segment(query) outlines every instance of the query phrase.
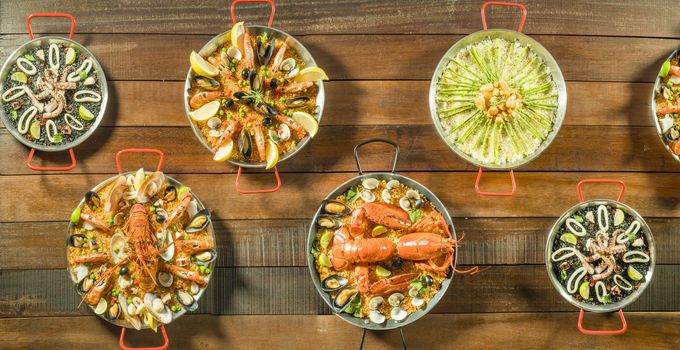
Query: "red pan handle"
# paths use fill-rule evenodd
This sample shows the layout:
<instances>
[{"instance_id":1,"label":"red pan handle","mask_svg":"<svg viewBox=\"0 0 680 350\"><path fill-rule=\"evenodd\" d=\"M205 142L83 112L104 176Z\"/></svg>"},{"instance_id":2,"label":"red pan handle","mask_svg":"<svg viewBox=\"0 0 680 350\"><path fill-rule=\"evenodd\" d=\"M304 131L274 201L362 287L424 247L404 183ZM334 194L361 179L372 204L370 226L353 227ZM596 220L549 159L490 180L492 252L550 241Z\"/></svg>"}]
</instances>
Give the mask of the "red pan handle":
<instances>
[{"instance_id":1,"label":"red pan handle","mask_svg":"<svg viewBox=\"0 0 680 350\"><path fill-rule=\"evenodd\" d=\"M580 332L584 334L593 335L617 335L625 333L627 330L627 323L623 313L622 309L619 309L618 312L622 325L621 329L615 330L589 330L584 328L582 324L583 319L584 315L584 309L581 309L577 325Z\"/></svg>"},{"instance_id":2,"label":"red pan handle","mask_svg":"<svg viewBox=\"0 0 680 350\"><path fill-rule=\"evenodd\" d=\"M31 162L36 150L33 147L30 152L26 161L26 164L29 169L36 171L70 171L76 167L76 160L73 149L69 149L69 152L71 160L71 164L67 166L59 167L43 167L32 165Z\"/></svg>"},{"instance_id":3,"label":"red pan handle","mask_svg":"<svg viewBox=\"0 0 680 350\"><path fill-rule=\"evenodd\" d=\"M75 19L73 15L66 13L33 13L28 16L26 22L28 32L30 39L34 39L34 35L30 23L33 18L38 17L61 17L65 18L70 19L71 23L71 28L69 34L69 39L73 39L74 34L76 25Z\"/></svg>"},{"instance_id":4,"label":"red pan handle","mask_svg":"<svg viewBox=\"0 0 680 350\"><path fill-rule=\"evenodd\" d=\"M123 327L121 333L119 343L120 348L123 350L164 350L168 349L169 345L169 339L165 330L164 325L161 325L161 331L164 339L164 343L162 346L156 347L138 347L140 348L127 347L124 343L124 338L126 330L127 329Z\"/></svg>"},{"instance_id":5,"label":"red pan handle","mask_svg":"<svg viewBox=\"0 0 680 350\"><path fill-rule=\"evenodd\" d=\"M159 155L159 161L157 166L156 171L160 171L164 162L164 153L160 150L156 149L136 148L131 148L127 149L123 149L118 152L115 157L116 164L118 173L122 173L122 169L120 161L122 154L127 153L155 153Z\"/></svg>"},{"instance_id":6,"label":"red pan handle","mask_svg":"<svg viewBox=\"0 0 680 350\"><path fill-rule=\"evenodd\" d=\"M527 10L525 6L521 4L515 3L511 3L492 1L490 1L483 4L481 8L481 16L484 30L487 30L487 24L485 14L485 10L487 6L492 5L504 6L513 7L519 7L523 12L521 20L517 31L522 33L523 28L526 18L527 14Z\"/></svg>"},{"instance_id":7,"label":"red pan handle","mask_svg":"<svg viewBox=\"0 0 680 350\"><path fill-rule=\"evenodd\" d=\"M512 169L509 171L510 175L512 188L510 192L487 192L481 191L479 185L483 172L483 168L480 167L476 178L475 185L475 190L478 195L485 196L513 196L516 191L516 183L513 170Z\"/></svg>"},{"instance_id":8,"label":"red pan handle","mask_svg":"<svg viewBox=\"0 0 680 350\"><path fill-rule=\"evenodd\" d=\"M279 190L281 186L281 181L277 167L274 167L274 171L275 177L277 181L277 185L274 188L258 190L245 190L241 189L240 183L240 179L242 171L242 167L239 167L237 173L235 184L237 192L241 194L251 194L270 193L275 192Z\"/></svg>"},{"instance_id":9,"label":"red pan handle","mask_svg":"<svg viewBox=\"0 0 680 350\"><path fill-rule=\"evenodd\" d=\"M612 183L619 184L621 188L620 192L617 198L617 201L621 201L624 195L626 187L624 182L620 180L606 179L585 179L580 181L577 185L577 190L579 201L584 202L584 197L582 191L582 185L586 183Z\"/></svg>"},{"instance_id":10,"label":"red pan handle","mask_svg":"<svg viewBox=\"0 0 680 350\"><path fill-rule=\"evenodd\" d=\"M271 12L268 23L268 26L271 27L272 25L275 13L275 5L273 0L234 0L231 4L231 15L233 23L234 24L238 23L237 22L235 16L235 5L239 3L253 2L254 3L269 3L271 6Z\"/></svg>"}]
</instances>

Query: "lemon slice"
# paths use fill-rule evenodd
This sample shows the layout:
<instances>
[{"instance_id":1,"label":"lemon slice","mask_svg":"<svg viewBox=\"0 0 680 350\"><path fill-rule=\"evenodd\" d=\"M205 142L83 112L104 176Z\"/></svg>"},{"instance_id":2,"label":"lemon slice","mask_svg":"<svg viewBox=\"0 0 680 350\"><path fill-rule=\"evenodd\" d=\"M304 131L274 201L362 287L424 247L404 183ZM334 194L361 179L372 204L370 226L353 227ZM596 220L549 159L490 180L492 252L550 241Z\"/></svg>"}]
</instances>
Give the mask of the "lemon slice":
<instances>
[{"instance_id":1,"label":"lemon slice","mask_svg":"<svg viewBox=\"0 0 680 350\"><path fill-rule=\"evenodd\" d=\"M81 209L80 207L76 207L72 213L70 217L70 219L71 223L76 224L78 224L80 220Z\"/></svg>"},{"instance_id":2,"label":"lemon slice","mask_svg":"<svg viewBox=\"0 0 680 350\"><path fill-rule=\"evenodd\" d=\"M74 49L72 48L68 48L66 49L65 60L65 64L69 65L73 63L75 63L74 62L76 58L76 53Z\"/></svg>"},{"instance_id":3,"label":"lemon slice","mask_svg":"<svg viewBox=\"0 0 680 350\"><path fill-rule=\"evenodd\" d=\"M107 309L107 303L105 299L103 298L101 298L95 309L95 313L99 315L102 315Z\"/></svg>"},{"instance_id":4,"label":"lemon slice","mask_svg":"<svg viewBox=\"0 0 680 350\"><path fill-rule=\"evenodd\" d=\"M590 283L586 281L581 284L579 288L579 293L583 299L589 299L590 289Z\"/></svg>"},{"instance_id":5,"label":"lemon slice","mask_svg":"<svg viewBox=\"0 0 680 350\"><path fill-rule=\"evenodd\" d=\"M565 233L560 236L560 240L570 244L575 245L577 244L577 240L575 235L570 233Z\"/></svg>"},{"instance_id":6,"label":"lemon slice","mask_svg":"<svg viewBox=\"0 0 680 350\"><path fill-rule=\"evenodd\" d=\"M27 82L27 77L25 73L21 72L14 72L11 77L11 79L18 82L25 83Z\"/></svg>"},{"instance_id":7,"label":"lemon slice","mask_svg":"<svg viewBox=\"0 0 680 350\"><path fill-rule=\"evenodd\" d=\"M193 111L189 113L192 119L196 121L205 121L211 118L216 115L220 107L220 100L215 100L204 105L198 109Z\"/></svg>"},{"instance_id":8,"label":"lemon slice","mask_svg":"<svg viewBox=\"0 0 680 350\"><path fill-rule=\"evenodd\" d=\"M643 278L643 275L637 270L632 266L629 265L627 271L628 277L635 281L639 281L640 280Z\"/></svg>"},{"instance_id":9,"label":"lemon slice","mask_svg":"<svg viewBox=\"0 0 680 350\"><path fill-rule=\"evenodd\" d=\"M333 232L331 231L327 231L321 236L320 240L320 244L323 249L327 249L329 246L333 237Z\"/></svg>"},{"instance_id":10,"label":"lemon slice","mask_svg":"<svg viewBox=\"0 0 680 350\"><path fill-rule=\"evenodd\" d=\"M319 265L323 267L330 267L332 266L329 258L325 253L321 253L318 259Z\"/></svg>"},{"instance_id":11,"label":"lemon slice","mask_svg":"<svg viewBox=\"0 0 680 350\"><path fill-rule=\"evenodd\" d=\"M659 76L663 78L665 78L668 74L670 70L671 64L671 62L667 60L667 61L664 62L660 70Z\"/></svg>"},{"instance_id":12,"label":"lemon slice","mask_svg":"<svg viewBox=\"0 0 680 350\"><path fill-rule=\"evenodd\" d=\"M318 67L308 67L303 69L295 76L294 80L298 82L310 81L325 80L329 79L324 70Z\"/></svg>"},{"instance_id":13,"label":"lemon slice","mask_svg":"<svg viewBox=\"0 0 680 350\"><path fill-rule=\"evenodd\" d=\"M36 140L40 139L40 123L39 121L35 121L31 123L30 128L30 135Z\"/></svg>"},{"instance_id":14,"label":"lemon slice","mask_svg":"<svg viewBox=\"0 0 680 350\"><path fill-rule=\"evenodd\" d=\"M216 76L219 72L217 68L202 58L199 54L192 50L190 57L190 63L192 68L195 73L203 76L210 77Z\"/></svg>"},{"instance_id":15,"label":"lemon slice","mask_svg":"<svg viewBox=\"0 0 680 350\"><path fill-rule=\"evenodd\" d=\"M305 112L298 111L293 113L291 117L298 123L308 132L310 137L314 137L318 130L318 123L315 118L311 115Z\"/></svg>"},{"instance_id":16,"label":"lemon slice","mask_svg":"<svg viewBox=\"0 0 680 350\"><path fill-rule=\"evenodd\" d=\"M269 139L266 148L266 169L270 169L274 167L278 162L279 158L279 152L278 148L276 144L273 140Z\"/></svg>"},{"instance_id":17,"label":"lemon slice","mask_svg":"<svg viewBox=\"0 0 680 350\"><path fill-rule=\"evenodd\" d=\"M614 226L618 226L622 224L624 220L624 212L620 209L616 209L614 217Z\"/></svg>"},{"instance_id":18,"label":"lemon slice","mask_svg":"<svg viewBox=\"0 0 680 350\"><path fill-rule=\"evenodd\" d=\"M234 46L238 47L238 41L240 37L240 36L244 34L245 30L244 22L239 22L235 24L234 25L230 31L231 37L231 45Z\"/></svg>"},{"instance_id":19,"label":"lemon slice","mask_svg":"<svg viewBox=\"0 0 680 350\"><path fill-rule=\"evenodd\" d=\"M372 228L372 236L374 237L379 236L386 232L387 230L388 229L384 226L382 225L378 225Z\"/></svg>"},{"instance_id":20,"label":"lemon slice","mask_svg":"<svg viewBox=\"0 0 680 350\"><path fill-rule=\"evenodd\" d=\"M376 274L381 277L388 277L391 275L391 271L390 271L379 265L376 268Z\"/></svg>"},{"instance_id":21,"label":"lemon slice","mask_svg":"<svg viewBox=\"0 0 680 350\"><path fill-rule=\"evenodd\" d=\"M234 142L230 139L226 145L219 148L216 152L213 158L213 160L220 162L226 161L226 160L230 158L233 152L234 147Z\"/></svg>"},{"instance_id":22,"label":"lemon slice","mask_svg":"<svg viewBox=\"0 0 680 350\"><path fill-rule=\"evenodd\" d=\"M87 121L91 120L95 118L95 115L90 111L86 108L84 106L80 105L79 108L79 115L82 119Z\"/></svg>"}]
</instances>

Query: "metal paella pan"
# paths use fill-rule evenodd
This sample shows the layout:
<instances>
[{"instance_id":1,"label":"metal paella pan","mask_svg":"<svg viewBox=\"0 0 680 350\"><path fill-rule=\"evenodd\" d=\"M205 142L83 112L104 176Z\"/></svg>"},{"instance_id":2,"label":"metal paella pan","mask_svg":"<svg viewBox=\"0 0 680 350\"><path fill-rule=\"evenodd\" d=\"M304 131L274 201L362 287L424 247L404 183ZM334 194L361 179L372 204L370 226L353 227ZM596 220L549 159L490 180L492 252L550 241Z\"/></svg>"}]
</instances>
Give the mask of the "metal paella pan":
<instances>
[{"instance_id":1,"label":"metal paella pan","mask_svg":"<svg viewBox=\"0 0 680 350\"><path fill-rule=\"evenodd\" d=\"M18 47L8 58L0 71L0 78L2 93L0 100L0 118L12 135L19 141L32 149L26 164L33 170L71 170L77 165L72 148L80 144L92 135L104 116L108 100L107 81L101 66L93 54L85 47L72 39L75 29L75 19L70 14L58 13L37 13L29 16L26 22L31 40ZM49 36L34 38L30 23L34 17L62 17L70 19L72 25L69 37ZM65 167L34 167L30 162L36 150L51 152L63 151L69 149L72 165Z\"/></svg>"},{"instance_id":2,"label":"metal paella pan","mask_svg":"<svg viewBox=\"0 0 680 350\"><path fill-rule=\"evenodd\" d=\"M116 159L120 171L120 155L127 152L153 152L162 156L156 172L135 171L122 173L105 180L86 193L72 214L67 233L67 255L68 271L83 302L100 317L120 327L139 329L162 327L180 317L187 311L194 311L210 280L217 256L214 233L210 213L192 191L177 180L163 174L160 170L164 157L160 150L128 149L119 152Z\"/></svg>"},{"instance_id":3,"label":"metal paella pan","mask_svg":"<svg viewBox=\"0 0 680 350\"><path fill-rule=\"evenodd\" d=\"M562 297L575 306L581 309L578 325L579 330L586 334L620 334L625 332L627 328L622 309L639 298L651 281L653 276L655 265L655 245L651 230L640 214L629 206L621 202L625 189L625 183L617 180L597 180L590 179L579 182L577 189L581 202L571 207L558 219L549 232L545 250L546 267L551 281ZM618 330L596 331L585 329L582 325L584 311L599 312L613 312L618 310L622 323L622 328ZM584 183L615 183L621 185L621 192L617 200L605 199L595 199L584 201L581 188Z\"/></svg>"},{"instance_id":4,"label":"metal paella pan","mask_svg":"<svg viewBox=\"0 0 680 350\"><path fill-rule=\"evenodd\" d=\"M351 324L368 330L386 330L402 327L416 321L433 309L449 287L456 262L456 234L447 209L436 196L420 183L395 172L399 147L389 140L372 139L356 145L355 152L359 175L343 183L329 194L316 212L307 239L307 260L311 277L320 296L339 317ZM396 152L392 173L363 173L358 158L358 147L371 142L382 142L392 145ZM415 253L415 246L419 246L419 254Z\"/></svg>"},{"instance_id":5,"label":"metal paella pan","mask_svg":"<svg viewBox=\"0 0 680 350\"><path fill-rule=\"evenodd\" d=\"M432 120L441 138L459 156L474 165L484 169L511 170L514 191L514 177L512 170L535 159L552 143L560 128L566 111L567 97L566 85L560 69L552 55L539 43L521 32L526 16L526 9L524 5L490 2L482 5L482 15L484 30L473 33L459 40L447 51L438 64L430 84L429 103ZM502 29L487 29L484 9L489 4L520 7L524 12L518 31ZM481 194L496 195L500 194L480 192L478 188L479 176L476 191Z\"/></svg>"}]
</instances>

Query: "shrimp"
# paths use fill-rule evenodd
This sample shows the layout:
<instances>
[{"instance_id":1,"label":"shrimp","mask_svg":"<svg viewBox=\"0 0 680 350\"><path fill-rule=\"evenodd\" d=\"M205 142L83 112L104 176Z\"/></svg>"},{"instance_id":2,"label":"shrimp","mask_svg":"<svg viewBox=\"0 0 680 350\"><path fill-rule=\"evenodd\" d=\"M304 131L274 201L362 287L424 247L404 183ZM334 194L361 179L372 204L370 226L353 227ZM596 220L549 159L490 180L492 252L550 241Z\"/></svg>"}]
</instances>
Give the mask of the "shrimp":
<instances>
[{"instance_id":1,"label":"shrimp","mask_svg":"<svg viewBox=\"0 0 680 350\"><path fill-rule=\"evenodd\" d=\"M230 120L232 121L227 121L223 122L226 126L222 134L218 140L214 142L213 146L213 150L217 150L226 140L233 139L234 136L240 132L242 125L235 119Z\"/></svg>"},{"instance_id":2,"label":"shrimp","mask_svg":"<svg viewBox=\"0 0 680 350\"><path fill-rule=\"evenodd\" d=\"M302 82L294 82L284 88L284 92L288 93L293 92L298 92L304 90L313 86L313 82L309 81L304 81Z\"/></svg>"},{"instance_id":3,"label":"shrimp","mask_svg":"<svg viewBox=\"0 0 680 350\"><path fill-rule=\"evenodd\" d=\"M243 33L243 46L244 58L245 66L248 68L253 68L254 66L254 56L253 49L251 43L250 37L247 30Z\"/></svg>"},{"instance_id":4,"label":"shrimp","mask_svg":"<svg viewBox=\"0 0 680 350\"><path fill-rule=\"evenodd\" d=\"M273 61L271 68L271 73L277 73L279 69L284 57L287 47L287 43L284 41L277 52L277 53L274 58Z\"/></svg>"},{"instance_id":5,"label":"shrimp","mask_svg":"<svg viewBox=\"0 0 680 350\"><path fill-rule=\"evenodd\" d=\"M197 93L192 96L189 103L191 108L197 109L210 102L216 99L226 96L224 91L203 91L198 93Z\"/></svg>"}]
</instances>

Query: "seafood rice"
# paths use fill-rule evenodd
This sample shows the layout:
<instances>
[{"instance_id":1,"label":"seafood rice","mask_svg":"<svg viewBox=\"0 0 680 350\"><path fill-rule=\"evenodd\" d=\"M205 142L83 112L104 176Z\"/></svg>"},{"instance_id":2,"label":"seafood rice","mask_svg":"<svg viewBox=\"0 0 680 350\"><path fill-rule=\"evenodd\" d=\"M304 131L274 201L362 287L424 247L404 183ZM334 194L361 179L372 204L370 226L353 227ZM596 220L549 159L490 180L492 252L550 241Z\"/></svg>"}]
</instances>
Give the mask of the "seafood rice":
<instances>
[{"instance_id":1,"label":"seafood rice","mask_svg":"<svg viewBox=\"0 0 680 350\"><path fill-rule=\"evenodd\" d=\"M657 124L663 136L662 140L676 156L680 155L680 49L674 52L662 65L657 81L654 93L653 109L656 115Z\"/></svg>"}]
</instances>

